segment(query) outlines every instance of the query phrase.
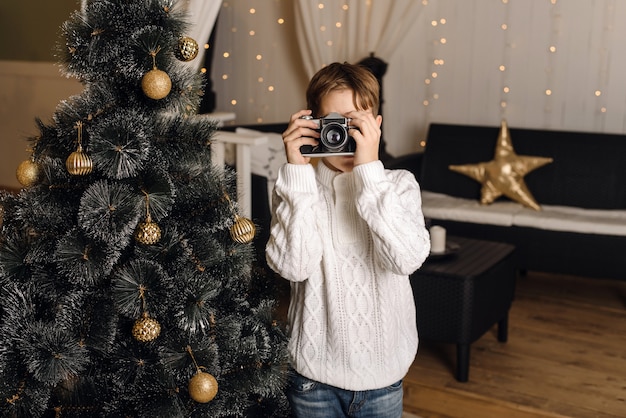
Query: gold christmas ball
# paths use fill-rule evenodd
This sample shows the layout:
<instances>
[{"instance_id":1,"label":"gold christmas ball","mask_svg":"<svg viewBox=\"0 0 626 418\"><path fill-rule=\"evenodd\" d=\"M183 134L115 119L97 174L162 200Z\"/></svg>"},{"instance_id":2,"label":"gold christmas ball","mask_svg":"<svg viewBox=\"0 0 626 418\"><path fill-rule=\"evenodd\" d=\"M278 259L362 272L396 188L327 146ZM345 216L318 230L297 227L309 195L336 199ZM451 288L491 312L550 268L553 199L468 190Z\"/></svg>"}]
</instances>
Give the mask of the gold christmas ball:
<instances>
[{"instance_id":1,"label":"gold christmas ball","mask_svg":"<svg viewBox=\"0 0 626 418\"><path fill-rule=\"evenodd\" d=\"M29 187L34 185L39 181L40 175L39 165L35 162L29 159L24 161L20 163L16 171L16 176L18 181L25 187Z\"/></svg>"},{"instance_id":2,"label":"gold christmas ball","mask_svg":"<svg viewBox=\"0 0 626 418\"><path fill-rule=\"evenodd\" d=\"M91 157L83 151L80 145L76 151L71 153L66 161L66 168L68 172L72 175L79 176L86 175L92 172L93 167L93 163Z\"/></svg>"},{"instance_id":3,"label":"gold christmas ball","mask_svg":"<svg viewBox=\"0 0 626 418\"><path fill-rule=\"evenodd\" d=\"M214 399L218 391L218 383L214 376L209 373L199 371L190 379L188 388L191 398L198 403L207 403Z\"/></svg>"},{"instance_id":4,"label":"gold christmas ball","mask_svg":"<svg viewBox=\"0 0 626 418\"><path fill-rule=\"evenodd\" d=\"M176 56L179 60L187 62L193 60L198 54L199 50L198 43L191 37L184 36L179 39L178 44L178 48Z\"/></svg>"},{"instance_id":5,"label":"gold christmas ball","mask_svg":"<svg viewBox=\"0 0 626 418\"><path fill-rule=\"evenodd\" d=\"M132 334L135 339L141 342L149 342L154 340L160 335L161 327L158 321L154 319L149 317L145 312L144 315L135 322L132 330Z\"/></svg>"},{"instance_id":6,"label":"gold christmas ball","mask_svg":"<svg viewBox=\"0 0 626 418\"><path fill-rule=\"evenodd\" d=\"M145 220L147 221L139 223L139 224L135 232L135 237L136 241L142 244L151 245L157 243L161 238L161 230L157 223L153 222L150 218Z\"/></svg>"},{"instance_id":7,"label":"gold christmas ball","mask_svg":"<svg viewBox=\"0 0 626 418\"><path fill-rule=\"evenodd\" d=\"M171 80L167 73L154 67L153 69L147 72L142 78L141 86L143 91L146 96L152 99L157 100L164 98L170 93L172 85Z\"/></svg>"},{"instance_id":8,"label":"gold christmas ball","mask_svg":"<svg viewBox=\"0 0 626 418\"><path fill-rule=\"evenodd\" d=\"M255 238L256 228L253 222L249 219L236 216L235 223L231 226L230 231L231 238L235 241L242 244L248 244Z\"/></svg>"}]
</instances>

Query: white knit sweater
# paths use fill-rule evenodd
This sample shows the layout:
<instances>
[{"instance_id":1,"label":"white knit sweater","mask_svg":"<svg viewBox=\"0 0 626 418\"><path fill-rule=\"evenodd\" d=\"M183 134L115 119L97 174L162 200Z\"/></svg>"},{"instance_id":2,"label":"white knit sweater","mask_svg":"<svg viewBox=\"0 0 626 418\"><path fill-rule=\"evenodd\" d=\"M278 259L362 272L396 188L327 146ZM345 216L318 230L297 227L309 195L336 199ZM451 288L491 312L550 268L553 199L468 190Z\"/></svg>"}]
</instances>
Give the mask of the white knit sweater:
<instances>
[{"instance_id":1,"label":"white knit sweater","mask_svg":"<svg viewBox=\"0 0 626 418\"><path fill-rule=\"evenodd\" d=\"M385 170L380 161L355 166L353 173L336 173L320 162L319 166L285 164L280 170L274 191L271 235L266 250L268 265L283 277L291 281L291 298L288 316L290 337L289 348L292 364L296 371L308 378L340 388L358 391L385 387L403 378L415 357L418 343L415 306L408 275L420 267L430 251L430 241L422 213L420 189L413 175L405 170Z\"/></svg>"}]
</instances>

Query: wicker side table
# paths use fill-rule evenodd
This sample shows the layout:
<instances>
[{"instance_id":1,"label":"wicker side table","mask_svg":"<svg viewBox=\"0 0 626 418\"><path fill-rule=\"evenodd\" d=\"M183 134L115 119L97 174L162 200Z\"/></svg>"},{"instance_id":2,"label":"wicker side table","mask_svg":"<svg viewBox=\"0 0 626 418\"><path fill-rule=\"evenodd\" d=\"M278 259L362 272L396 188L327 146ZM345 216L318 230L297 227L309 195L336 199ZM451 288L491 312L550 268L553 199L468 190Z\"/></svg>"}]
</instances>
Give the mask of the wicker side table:
<instances>
[{"instance_id":1,"label":"wicker side table","mask_svg":"<svg viewBox=\"0 0 626 418\"><path fill-rule=\"evenodd\" d=\"M517 264L515 260L515 247L511 244L458 237L449 237L448 240L459 245L458 253L445 258L430 258L410 277L417 310L417 321L420 339L455 344L457 351L456 379L461 382L467 382L469 374L470 345L477 340L496 323L498 324L498 340L506 343L508 336L508 313L514 297L517 272Z\"/></svg>"}]
</instances>

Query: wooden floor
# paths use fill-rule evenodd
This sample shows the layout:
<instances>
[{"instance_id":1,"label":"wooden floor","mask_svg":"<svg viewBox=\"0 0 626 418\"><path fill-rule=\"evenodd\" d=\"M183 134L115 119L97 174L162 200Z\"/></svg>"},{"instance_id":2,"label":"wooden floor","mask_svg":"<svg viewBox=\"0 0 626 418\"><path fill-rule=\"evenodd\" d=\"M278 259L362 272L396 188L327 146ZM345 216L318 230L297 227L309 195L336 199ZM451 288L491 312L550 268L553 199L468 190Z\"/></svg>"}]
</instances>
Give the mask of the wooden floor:
<instances>
[{"instance_id":1,"label":"wooden floor","mask_svg":"<svg viewBox=\"0 0 626 418\"><path fill-rule=\"evenodd\" d=\"M518 279L517 292L510 314L508 343L497 342L495 327L472 345L469 378L469 383L459 383L454 378L455 347L421 342L418 355L405 380L405 410L425 418L464 417L497 418L560 417L626 417L626 282L568 277L531 272Z\"/></svg>"},{"instance_id":2,"label":"wooden floor","mask_svg":"<svg viewBox=\"0 0 626 418\"><path fill-rule=\"evenodd\" d=\"M463 384L455 380L455 346L421 342L417 357L404 381L404 410L423 418L522 418L545 417L605 418L626 417L626 281L589 279L530 272L518 279L516 295L509 315L509 338L507 343L498 343L495 326L471 346L469 381ZM279 291L279 316L285 318L289 295L285 280L279 279L283 284Z\"/></svg>"}]
</instances>

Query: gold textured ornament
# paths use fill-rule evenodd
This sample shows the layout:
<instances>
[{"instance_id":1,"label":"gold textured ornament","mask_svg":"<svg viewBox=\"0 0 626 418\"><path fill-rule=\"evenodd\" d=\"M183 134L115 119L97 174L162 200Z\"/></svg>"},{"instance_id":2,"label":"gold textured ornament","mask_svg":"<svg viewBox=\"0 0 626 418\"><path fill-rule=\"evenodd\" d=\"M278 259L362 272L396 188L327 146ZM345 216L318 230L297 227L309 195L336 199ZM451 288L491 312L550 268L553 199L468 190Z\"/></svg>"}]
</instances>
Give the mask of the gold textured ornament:
<instances>
[{"instance_id":1,"label":"gold textured ornament","mask_svg":"<svg viewBox=\"0 0 626 418\"><path fill-rule=\"evenodd\" d=\"M459 165L450 165L448 169L468 176L481 183L481 204L490 204L499 197L503 195L532 209L539 211L541 208L530 192L524 180L524 176L535 169L552 162L553 158L517 155L513 148L507 123L503 119L501 126L493 160L488 162L483 162L475 164Z\"/></svg>"},{"instance_id":2,"label":"gold textured ornament","mask_svg":"<svg viewBox=\"0 0 626 418\"><path fill-rule=\"evenodd\" d=\"M143 284L139 286L139 296L143 313L141 317L135 321L132 330L132 334L135 339L141 342L149 342L155 340L160 334L161 330L161 326L157 320L149 316L146 307L145 292L148 288Z\"/></svg>"},{"instance_id":3,"label":"gold textured ornament","mask_svg":"<svg viewBox=\"0 0 626 418\"><path fill-rule=\"evenodd\" d=\"M235 223L231 226L230 231L231 238L235 241L242 244L246 244L250 243L255 238L256 228L253 222L249 219L245 218L235 215Z\"/></svg>"},{"instance_id":4,"label":"gold textured ornament","mask_svg":"<svg viewBox=\"0 0 626 418\"><path fill-rule=\"evenodd\" d=\"M135 232L135 239L140 243L148 245L152 245L160 241L161 237L161 230L157 223L152 221L151 217L148 217L144 222L140 222Z\"/></svg>"},{"instance_id":5,"label":"gold textured ornament","mask_svg":"<svg viewBox=\"0 0 626 418\"><path fill-rule=\"evenodd\" d=\"M186 36L182 36L178 41L178 48L175 55L179 60L187 62L192 60L196 58L199 51L199 47L197 42L193 38Z\"/></svg>"},{"instance_id":6,"label":"gold textured ornament","mask_svg":"<svg viewBox=\"0 0 626 418\"><path fill-rule=\"evenodd\" d=\"M155 340L160 334L161 330L161 326L158 321L148 316L147 312L144 312L141 318L135 321L134 325L132 329L132 334L135 339L141 342L149 342Z\"/></svg>"},{"instance_id":7,"label":"gold textured ornament","mask_svg":"<svg viewBox=\"0 0 626 418\"><path fill-rule=\"evenodd\" d=\"M141 244L152 245L160 241L161 237L161 230L158 224L152 221L149 206L149 195L144 191L146 198L146 219L144 222L140 222L135 232L135 240Z\"/></svg>"},{"instance_id":8,"label":"gold textured ornament","mask_svg":"<svg viewBox=\"0 0 626 418\"><path fill-rule=\"evenodd\" d=\"M202 371L202 367L199 366L193 354L192 348L188 345L186 349L191 357L196 368L196 372L189 382L188 388L190 396L193 400L199 403L207 403L214 399L218 391L218 383L215 377L209 373Z\"/></svg>"},{"instance_id":9,"label":"gold textured ornament","mask_svg":"<svg viewBox=\"0 0 626 418\"><path fill-rule=\"evenodd\" d=\"M155 100L159 100L166 97L170 93L172 85L171 80L167 73L155 67L143 76L141 84L142 89L145 95L150 98Z\"/></svg>"},{"instance_id":10,"label":"gold textured ornament","mask_svg":"<svg viewBox=\"0 0 626 418\"><path fill-rule=\"evenodd\" d=\"M71 153L66 160L66 169L71 175L80 176L86 175L91 173L93 169L93 163L91 157L83 151L82 142L82 122L78 121L76 125L78 130L78 141L77 150Z\"/></svg>"},{"instance_id":11,"label":"gold textured ornament","mask_svg":"<svg viewBox=\"0 0 626 418\"><path fill-rule=\"evenodd\" d=\"M156 65L156 56L160 50L160 47L154 51L150 51L153 61L153 68L145 74L142 78L141 84L142 90L146 96L157 101L164 98L171 92L172 83L168 74L164 71L158 69Z\"/></svg>"},{"instance_id":12,"label":"gold textured ornament","mask_svg":"<svg viewBox=\"0 0 626 418\"><path fill-rule=\"evenodd\" d=\"M39 165L31 158L20 163L17 168L16 173L17 180L25 187L30 187L34 185L39 182L40 176L40 172Z\"/></svg>"},{"instance_id":13,"label":"gold textured ornament","mask_svg":"<svg viewBox=\"0 0 626 418\"><path fill-rule=\"evenodd\" d=\"M198 370L194 376L190 379L188 388L190 396L193 400L199 403L207 403L214 399L218 391L218 383L214 376L209 373Z\"/></svg>"}]
</instances>

